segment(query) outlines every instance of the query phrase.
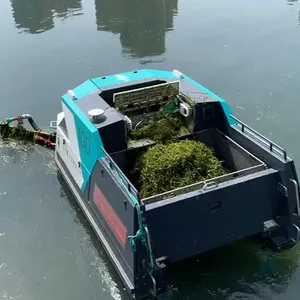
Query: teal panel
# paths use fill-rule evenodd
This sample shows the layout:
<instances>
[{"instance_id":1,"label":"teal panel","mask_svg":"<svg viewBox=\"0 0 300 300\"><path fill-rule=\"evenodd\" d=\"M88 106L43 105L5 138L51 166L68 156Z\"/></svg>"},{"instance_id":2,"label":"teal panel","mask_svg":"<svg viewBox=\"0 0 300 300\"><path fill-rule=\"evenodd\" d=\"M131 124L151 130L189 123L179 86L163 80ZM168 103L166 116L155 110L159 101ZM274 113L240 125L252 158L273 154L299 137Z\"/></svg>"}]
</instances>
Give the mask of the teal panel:
<instances>
[{"instance_id":1,"label":"teal panel","mask_svg":"<svg viewBox=\"0 0 300 300\"><path fill-rule=\"evenodd\" d=\"M103 145L101 138L96 128L82 112L72 99L67 95L62 97L63 104L64 103L74 116L77 138L78 140L79 152L82 163L84 165L82 169L84 182L81 189L84 190L92 172L98 158L104 157L105 155L101 148Z\"/></svg>"},{"instance_id":2,"label":"teal panel","mask_svg":"<svg viewBox=\"0 0 300 300\"><path fill-rule=\"evenodd\" d=\"M76 100L78 100L92 93L98 89L96 85L89 79L75 88L73 90L77 98ZM67 94L63 95L66 96L67 96Z\"/></svg>"},{"instance_id":3,"label":"teal panel","mask_svg":"<svg viewBox=\"0 0 300 300\"><path fill-rule=\"evenodd\" d=\"M178 79L172 72L166 71L155 70L141 69L142 70L137 70L136 73L134 71L101 77L91 79L93 82L98 88L105 87L112 85L123 84L121 83L128 82L138 80L145 80L153 77L168 78Z\"/></svg>"}]
</instances>

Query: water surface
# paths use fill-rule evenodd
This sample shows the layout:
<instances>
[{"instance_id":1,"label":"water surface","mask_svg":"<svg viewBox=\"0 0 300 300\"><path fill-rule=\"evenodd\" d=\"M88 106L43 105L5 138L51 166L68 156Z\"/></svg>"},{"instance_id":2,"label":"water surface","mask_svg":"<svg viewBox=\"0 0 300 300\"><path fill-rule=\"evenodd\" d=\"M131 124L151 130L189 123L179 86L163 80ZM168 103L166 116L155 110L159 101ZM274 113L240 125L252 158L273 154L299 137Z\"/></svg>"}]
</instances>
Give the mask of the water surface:
<instances>
[{"instance_id":1,"label":"water surface","mask_svg":"<svg viewBox=\"0 0 300 300\"><path fill-rule=\"evenodd\" d=\"M2 0L0 14L1 23L0 72L1 105L0 119L22 113L31 113L39 125L45 128L61 109L60 98L68 88L72 88L89 78L141 68L179 69L227 100L231 106L235 115L277 143L284 146L294 160L299 171L300 147L298 140L299 117L300 63L298 56L300 50L299 1L231 0L184 0L81 0ZM67 193L57 175L52 153L41 147L11 142L0 142L0 250L0 294L5 299L65 299L129 299L103 250L71 196ZM300 283L299 246L280 254L275 254L261 249L256 241L248 240L206 254L171 271L170 282L173 292L168 298L175 299L290 299L299 299L297 288Z\"/></svg>"}]
</instances>

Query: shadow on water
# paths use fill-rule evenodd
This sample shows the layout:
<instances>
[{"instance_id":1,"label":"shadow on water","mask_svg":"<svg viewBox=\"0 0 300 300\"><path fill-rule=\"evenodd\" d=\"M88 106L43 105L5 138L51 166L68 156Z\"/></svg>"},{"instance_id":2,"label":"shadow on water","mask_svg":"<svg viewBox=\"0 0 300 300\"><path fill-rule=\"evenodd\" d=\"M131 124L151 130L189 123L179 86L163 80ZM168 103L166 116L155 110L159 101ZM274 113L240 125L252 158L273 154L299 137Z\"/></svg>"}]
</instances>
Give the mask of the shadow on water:
<instances>
[{"instance_id":1,"label":"shadow on water","mask_svg":"<svg viewBox=\"0 0 300 300\"><path fill-rule=\"evenodd\" d=\"M120 40L122 47L122 52L124 56L128 56L132 58L140 58L152 56L158 56L164 54L166 50L166 33L173 30L173 18L178 12L178 0L151 0L153 1L142 0L138 1L132 0L125 1L121 0L95 0L96 14L96 21L98 30L120 35ZM146 60L144 64L148 62Z\"/></svg>"},{"instance_id":2,"label":"shadow on water","mask_svg":"<svg viewBox=\"0 0 300 300\"><path fill-rule=\"evenodd\" d=\"M288 288L295 275L296 270L298 266L300 245L297 245L291 249L280 253L276 253L268 249L263 249L259 239L253 237L235 243L206 253L197 258L178 264L172 268L169 277L173 290L172 295L172 299L255 299L273 299L274 296L285 292Z\"/></svg>"},{"instance_id":3,"label":"shadow on water","mask_svg":"<svg viewBox=\"0 0 300 300\"><path fill-rule=\"evenodd\" d=\"M82 14L82 9L81 0L15 0L11 0L12 12L16 28L18 29L22 29L21 33L22 32L33 34L43 33L44 32L52 29L55 27L54 18L56 17L65 19L73 15L78 15Z\"/></svg>"}]
</instances>

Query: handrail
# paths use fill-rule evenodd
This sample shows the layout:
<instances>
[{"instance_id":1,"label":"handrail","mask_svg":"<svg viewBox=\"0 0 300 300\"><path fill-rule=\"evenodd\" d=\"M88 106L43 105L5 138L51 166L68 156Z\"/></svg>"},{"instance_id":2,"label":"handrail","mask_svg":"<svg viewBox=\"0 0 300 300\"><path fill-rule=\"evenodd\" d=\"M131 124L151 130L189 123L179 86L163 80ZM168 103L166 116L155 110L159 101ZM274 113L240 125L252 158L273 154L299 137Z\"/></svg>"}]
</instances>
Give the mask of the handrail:
<instances>
[{"instance_id":1,"label":"handrail","mask_svg":"<svg viewBox=\"0 0 300 300\"><path fill-rule=\"evenodd\" d=\"M294 242L298 243L300 238L300 231L299 227L295 224L293 224L293 227L297 230L297 234L296 241Z\"/></svg>"},{"instance_id":2,"label":"handrail","mask_svg":"<svg viewBox=\"0 0 300 300\"><path fill-rule=\"evenodd\" d=\"M118 181L120 181L121 180L123 184L126 188L127 192L131 194L139 203L141 203L140 200L139 194L138 192L132 183L128 180L126 176L119 167L116 163L109 155L105 150L103 147L101 148L105 154L104 160L106 161L110 169L117 176L115 176Z\"/></svg>"},{"instance_id":3,"label":"handrail","mask_svg":"<svg viewBox=\"0 0 300 300\"><path fill-rule=\"evenodd\" d=\"M244 123L237 118L232 115L229 116L236 121L241 125L241 129L243 133L247 133L245 132L245 128L249 130L253 135L254 137L256 136L258 137L269 144L269 150L272 152L276 151L277 153L282 155L285 161L286 159L287 161L287 154L285 150L283 148L276 144L272 142L272 141L265 137L261 134ZM277 147L277 151L275 150Z\"/></svg>"},{"instance_id":4,"label":"handrail","mask_svg":"<svg viewBox=\"0 0 300 300\"><path fill-rule=\"evenodd\" d=\"M171 197L178 196L185 193L203 190L204 191L210 189L217 188L220 183L239 177L244 176L251 174L255 172L262 171L266 169L266 167L264 164L253 166L248 168L230 173L223 175L210 179L194 183L190 185L178 188L152 196L142 199L143 204L148 204L159 201L167 199Z\"/></svg>"},{"instance_id":5,"label":"handrail","mask_svg":"<svg viewBox=\"0 0 300 300\"><path fill-rule=\"evenodd\" d=\"M296 180L292 179L289 180L293 183L293 184L295 188L296 199L297 213L299 217L300 215L300 206L299 197L299 193L298 184Z\"/></svg>"}]
</instances>

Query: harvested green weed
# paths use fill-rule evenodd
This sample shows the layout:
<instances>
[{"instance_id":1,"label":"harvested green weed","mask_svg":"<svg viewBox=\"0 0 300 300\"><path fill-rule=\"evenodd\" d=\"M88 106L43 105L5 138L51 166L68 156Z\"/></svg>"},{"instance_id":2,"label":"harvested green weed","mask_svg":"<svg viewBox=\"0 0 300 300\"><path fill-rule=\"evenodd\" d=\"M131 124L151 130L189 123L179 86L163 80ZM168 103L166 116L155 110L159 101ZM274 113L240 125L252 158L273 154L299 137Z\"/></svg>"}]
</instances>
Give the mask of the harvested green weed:
<instances>
[{"instance_id":1,"label":"harvested green weed","mask_svg":"<svg viewBox=\"0 0 300 300\"><path fill-rule=\"evenodd\" d=\"M177 142L165 144L158 144L152 147L147 151L143 155L137 163L137 168L142 173L140 178L142 185L140 193L143 198L155 195L204 180L210 179L219 176L226 174L226 172L221 163L215 156L212 150L202 143L195 141L186 140Z\"/></svg>"},{"instance_id":2,"label":"harvested green weed","mask_svg":"<svg viewBox=\"0 0 300 300\"><path fill-rule=\"evenodd\" d=\"M140 128L131 131L131 136L134 140L145 139L150 139L156 142L164 142L173 140L177 138L179 131L183 125L181 120L177 117L166 115L163 119L157 120L150 120L148 124Z\"/></svg>"}]
</instances>

